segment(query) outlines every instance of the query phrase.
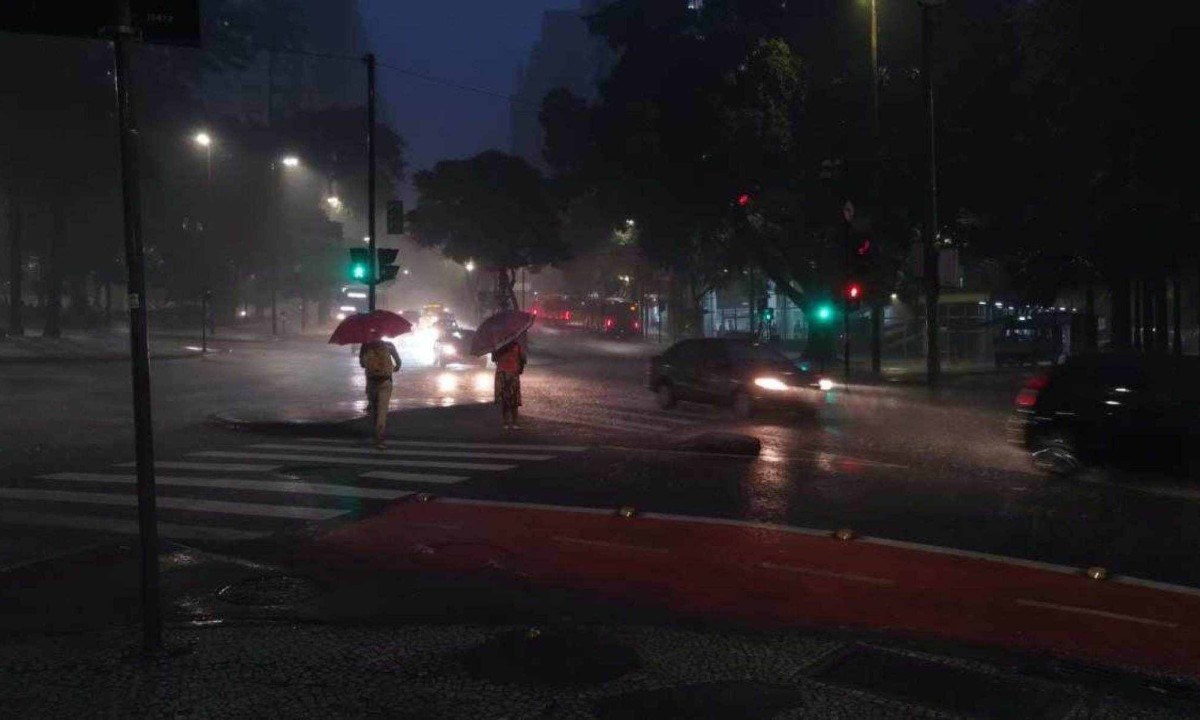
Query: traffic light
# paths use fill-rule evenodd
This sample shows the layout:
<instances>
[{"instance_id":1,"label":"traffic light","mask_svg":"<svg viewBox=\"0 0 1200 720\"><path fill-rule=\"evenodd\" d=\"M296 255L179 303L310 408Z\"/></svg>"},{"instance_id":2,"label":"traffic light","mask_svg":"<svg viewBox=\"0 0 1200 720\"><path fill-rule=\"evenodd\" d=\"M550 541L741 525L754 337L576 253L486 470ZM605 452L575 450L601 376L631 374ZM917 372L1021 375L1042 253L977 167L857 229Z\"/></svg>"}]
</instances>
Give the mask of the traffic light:
<instances>
[{"instance_id":1,"label":"traffic light","mask_svg":"<svg viewBox=\"0 0 1200 720\"><path fill-rule=\"evenodd\" d=\"M745 208L752 202L752 197L748 192L744 192L739 194L736 198L736 204L740 207Z\"/></svg>"},{"instance_id":2,"label":"traffic light","mask_svg":"<svg viewBox=\"0 0 1200 720\"><path fill-rule=\"evenodd\" d=\"M775 313L775 309L773 308L767 307L762 310L762 319L764 323L769 324L773 322Z\"/></svg>"},{"instance_id":3,"label":"traffic light","mask_svg":"<svg viewBox=\"0 0 1200 720\"><path fill-rule=\"evenodd\" d=\"M822 302L813 307L813 315L817 323L824 324L831 322L834 318L834 309L832 304L828 302Z\"/></svg>"},{"instance_id":4,"label":"traffic light","mask_svg":"<svg viewBox=\"0 0 1200 720\"><path fill-rule=\"evenodd\" d=\"M399 200L388 201L386 220L386 230L388 235L400 235L404 233L404 208L403 201Z\"/></svg>"},{"instance_id":5,"label":"traffic light","mask_svg":"<svg viewBox=\"0 0 1200 720\"><path fill-rule=\"evenodd\" d=\"M392 248L377 248L378 281L372 278L371 267L371 257L369 248L353 248L349 250L350 256L350 262L348 268L348 278L353 282L370 285L383 283L393 280L397 275L400 268L394 264L398 254L398 249Z\"/></svg>"},{"instance_id":6,"label":"traffic light","mask_svg":"<svg viewBox=\"0 0 1200 720\"><path fill-rule=\"evenodd\" d=\"M398 249L392 248L378 248L377 254L379 278L378 282L383 283L393 280L397 275L399 270L398 266L394 264L398 254Z\"/></svg>"},{"instance_id":7,"label":"traffic light","mask_svg":"<svg viewBox=\"0 0 1200 720\"><path fill-rule=\"evenodd\" d=\"M861 300L862 296L862 286L856 282L851 282L847 285L846 292L846 296L849 301L855 302Z\"/></svg>"},{"instance_id":8,"label":"traffic light","mask_svg":"<svg viewBox=\"0 0 1200 720\"><path fill-rule=\"evenodd\" d=\"M366 284L370 284L371 266L369 249L365 248L352 248L350 251L350 262L348 268L348 276L351 281Z\"/></svg>"}]
</instances>

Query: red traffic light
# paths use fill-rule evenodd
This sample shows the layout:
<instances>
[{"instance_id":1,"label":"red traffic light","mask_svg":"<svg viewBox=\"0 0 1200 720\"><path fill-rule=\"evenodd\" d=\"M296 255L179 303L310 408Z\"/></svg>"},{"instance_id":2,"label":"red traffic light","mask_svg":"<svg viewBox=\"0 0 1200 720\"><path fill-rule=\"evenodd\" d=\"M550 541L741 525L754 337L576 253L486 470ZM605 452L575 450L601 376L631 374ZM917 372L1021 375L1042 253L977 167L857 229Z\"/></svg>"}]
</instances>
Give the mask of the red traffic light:
<instances>
[{"instance_id":1,"label":"red traffic light","mask_svg":"<svg viewBox=\"0 0 1200 720\"><path fill-rule=\"evenodd\" d=\"M860 299L862 292L861 284L856 283L852 283L847 286L846 294L848 299L852 300L856 300Z\"/></svg>"},{"instance_id":2,"label":"red traffic light","mask_svg":"<svg viewBox=\"0 0 1200 720\"><path fill-rule=\"evenodd\" d=\"M746 193L742 193L736 197L736 203L741 207L745 207L749 205L752 199L750 194Z\"/></svg>"}]
</instances>

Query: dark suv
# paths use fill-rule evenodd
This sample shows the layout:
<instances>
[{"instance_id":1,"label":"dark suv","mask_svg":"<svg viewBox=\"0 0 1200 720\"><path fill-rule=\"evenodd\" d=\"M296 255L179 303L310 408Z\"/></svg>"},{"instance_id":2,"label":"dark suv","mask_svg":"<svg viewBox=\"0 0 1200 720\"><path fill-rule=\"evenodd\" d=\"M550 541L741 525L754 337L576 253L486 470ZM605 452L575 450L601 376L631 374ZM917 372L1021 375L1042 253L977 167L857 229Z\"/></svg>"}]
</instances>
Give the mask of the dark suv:
<instances>
[{"instance_id":1,"label":"dark suv","mask_svg":"<svg viewBox=\"0 0 1200 720\"><path fill-rule=\"evenodd\" d=\"M801 403L815 399L817 392L831 388L831 382L794 364L779 352L763 344L743 339L718 338L683 340L649 361L647 386L656 393L659 406L667 409L681 400L732 405L739 416L749 416L756 408Z\"/></svg>"},{"instance_id":2,"label":"dark suv","mask_svg":"<svg viewBox=\"0 0 1200 720\"><path fill-rule=\"evenodd\" d=\"M1030 380L1017 396L1015 414L1011 426L1011 438L1030 451L1036 464L1056 474L1069 474L1089 464L1108 462L1194 471L1198 469L1196 441L1200 439L1200 359L1194 357L1122 355L1078 356Z\"/></svg>"}]
</instances>

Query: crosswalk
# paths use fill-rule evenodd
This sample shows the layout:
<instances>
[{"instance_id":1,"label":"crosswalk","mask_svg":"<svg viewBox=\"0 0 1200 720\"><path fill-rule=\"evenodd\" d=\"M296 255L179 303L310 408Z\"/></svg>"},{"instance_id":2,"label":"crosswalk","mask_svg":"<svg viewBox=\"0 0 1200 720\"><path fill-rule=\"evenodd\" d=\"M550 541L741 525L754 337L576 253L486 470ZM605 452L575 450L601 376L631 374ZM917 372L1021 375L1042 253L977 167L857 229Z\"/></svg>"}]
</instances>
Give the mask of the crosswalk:
<instances>
[{"instance_id":1,"label":"crosswalk","mask_svg":"<svg viewBox=\"0 0 1200 720\"><path fill-rule=\"evenodd\" d=\"M533 419L581 426L601 430L653 435L692 430L718 422L721 418L718 408L707 406L678 406L669 410L661 410L648 404L644 407L601 403L573 404L561 410L538 410L524 413L525 416Z\"/></svg>"},{"instance_id":2,"label":"crosswalk","mask_svg":"<svg viewBox=\"0 0 1200 720\"><path fill-rule=\"evenodd\" d=\"M181 458L168 458L156 463L160 535L168 539L232 541L250 540L310 523L357 516L417 492L461 483L476 477L511 470L525 463L540 463L587 450L584 446L507 443L392 441L385 450L368 447L358 440L327 438L300 438L219 449L198 449ZM27 482L9 482L0 486L0 525L71 529L133 535L138 533L136 483L132 462L120 462L102 468L92 467L41 474ZM321 481L306 479L315 474Z\"/></svg>"}]
</instances>

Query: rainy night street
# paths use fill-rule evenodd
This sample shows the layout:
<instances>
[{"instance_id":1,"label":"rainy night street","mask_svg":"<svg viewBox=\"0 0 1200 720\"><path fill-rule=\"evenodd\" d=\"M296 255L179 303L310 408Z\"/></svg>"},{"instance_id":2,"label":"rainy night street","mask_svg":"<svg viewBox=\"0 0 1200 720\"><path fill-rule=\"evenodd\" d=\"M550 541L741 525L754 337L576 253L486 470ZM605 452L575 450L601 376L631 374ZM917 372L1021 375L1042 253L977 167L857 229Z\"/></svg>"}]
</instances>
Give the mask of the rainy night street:
<instances>
[{"instance_id":1,"label":"rainy night street","mask_svg":"<svg viewBox=\"0 0 1200 720\"><path fill-rule=\"evenodd\" d=\"M613 341L559 332L534 334L520 431L501 430L490 371L475 365L432 366L402 351L405 363L395 382L388 450L372 451L366 444L362 377L352 352L314 340L216 342L208 355L155 362L155 424L164 537L214 544L254 538L301 524L369 515L409 492L532 503L639 510L834 530L1082 567L1097 565L1140 578L1183 584L1200 582L1200 573L1184 554L1200 537L1200 486L1167 474L1094 470L1066 480L1035 471L1027 454L1005 442L1013 398L1029 370L951 377L939 393L904 383L838 385L826 392L813 389L793 410L768 410L740 420L729 407L686 403L661 411L645 384L647 357L663 349L652 342ZM10 364L3 368L3 451L7 465L0 516L4 566L135 532L136 528L132 476L126 369L120 362L53 365ZM695 441L717 431L759 438L762 452L750 458ZM230 513L214 524L193 501L230 502ZM343 507L329 487L361 492L358 501ZM545 446L504 459L507 446ZM282 477L295 483L268 487ZM404 470L389 480L389 466Z\"/></svg>"}]
</instances>

